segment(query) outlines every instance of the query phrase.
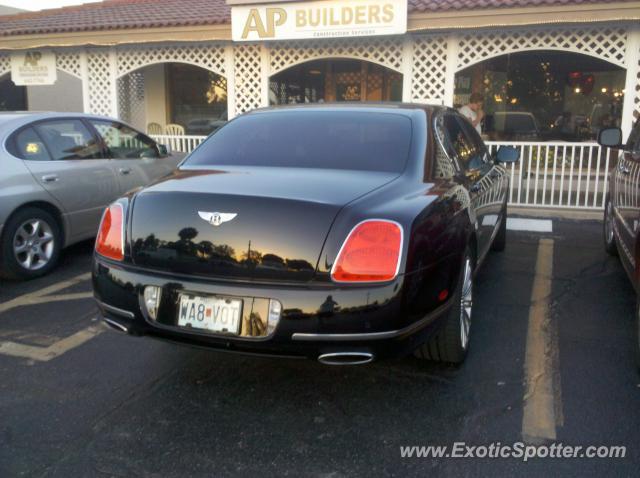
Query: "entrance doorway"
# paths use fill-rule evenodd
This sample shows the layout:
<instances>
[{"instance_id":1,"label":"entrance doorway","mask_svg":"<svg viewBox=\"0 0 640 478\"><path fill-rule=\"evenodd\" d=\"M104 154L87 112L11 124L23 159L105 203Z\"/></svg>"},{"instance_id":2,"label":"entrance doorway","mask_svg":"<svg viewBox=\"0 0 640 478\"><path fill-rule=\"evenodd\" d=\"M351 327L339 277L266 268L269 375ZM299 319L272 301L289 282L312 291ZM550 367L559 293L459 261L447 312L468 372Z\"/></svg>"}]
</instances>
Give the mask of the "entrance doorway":
<instances>
[{"instance_id":1,"label":"entrance doorway","mask_svg":"<svg viewBox=\"0 0 640 478\"><path fill-rule=\"evenodd\" d=\"M293 104L300 103L379 101L402 101L402 75L392 70L366 61L338 59L312 61L292 67L271 77L270 84L269 100L271 105Z\"/></svg>"}]
</instances>

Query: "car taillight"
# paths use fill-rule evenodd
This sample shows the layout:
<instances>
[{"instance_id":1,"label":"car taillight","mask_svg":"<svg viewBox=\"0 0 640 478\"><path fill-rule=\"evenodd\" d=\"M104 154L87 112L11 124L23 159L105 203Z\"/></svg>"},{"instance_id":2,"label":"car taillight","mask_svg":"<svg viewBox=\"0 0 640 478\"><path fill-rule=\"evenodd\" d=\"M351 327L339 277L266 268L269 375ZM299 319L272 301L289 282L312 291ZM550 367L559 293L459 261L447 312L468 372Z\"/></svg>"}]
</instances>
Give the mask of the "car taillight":
<instances>
[{"instance_id":1,"label":"car taillight","mask_svg":"<svg viewBox=\"0 0 640 478\"><path fill-rule=\"evenodd\" d=\"M384 220L368 220L362 222L352 229L341 249L331 271L331 278L337 282L382 282L394 279L398 272L402 247L403 233L401 226L396 222Z\"/></svg>"},{"instance_id":2,"label":"car taillight","mask_svg":"<svg viewBox=\"0 0 640 478\"><path fill-rule=\"evenodd\" d=\"M124 259L124 212L121 204L116 203L109 206L104 213L99 229L95 249L97 253L103 256L114 260L121 261Z\"/></svg>"}]
</instances>

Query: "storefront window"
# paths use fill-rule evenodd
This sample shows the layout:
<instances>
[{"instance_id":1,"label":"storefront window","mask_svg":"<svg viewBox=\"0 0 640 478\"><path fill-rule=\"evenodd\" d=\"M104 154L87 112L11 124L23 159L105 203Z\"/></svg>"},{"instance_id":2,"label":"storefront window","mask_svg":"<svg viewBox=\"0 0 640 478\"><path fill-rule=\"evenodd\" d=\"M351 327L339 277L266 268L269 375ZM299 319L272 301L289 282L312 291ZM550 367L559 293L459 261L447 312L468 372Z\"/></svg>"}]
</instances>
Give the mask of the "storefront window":
<instances>
[{"instance_id":1,"label":"storefront window","mask_svg":"<svg viewBox=\"0 0 640 478\"><path fill-rule=\"evenodd\" d=\"M27 100L26 87L20 86L16 86L11 79L10 75L6 75L0 79L0 111L24 111L28 109L27 104Z\"/></svg>"},{"instance_id":2,"label":"storefront window","mask_svg":"<svg viewBox=\"0 0 640 478\"><path fill-rule=\"evenodd\" d=\"M379 65L357 60L337 60L312 61L290 68L272 77L270 83L270 105L327 102L389 101L402 101L402 75Z\"/></svg>"},{"instance_id":3,"label":"storefront window","mask_svg":"<svg viewBox=\"0 0 640 478\"><path fill-rule=\"evenodd\" d=\"M625 73L623 69L606 62L581 54L548 51L535 51L501 56L469 67L456 75L454 104L458 107L467 104L472 93L477 92L484 96L483 109L485 115L482 125L482 133L487 139L514 141L594 141L600 128L620 125L624 95Z\"/></svg>"},{"instance_id":4,"label":"storefront window","mask_svg":"<svg viewBox=\"0 0 640 478\"><path fill-rule=\"evenodd\" d=\"M170 122L184 127L186 134L206 135L218 128L219 124L227 121L227 86L225 78L205 69L190 65L174 63L167 65L168 91L168 101Z\"/></svg>"}]
</instances>

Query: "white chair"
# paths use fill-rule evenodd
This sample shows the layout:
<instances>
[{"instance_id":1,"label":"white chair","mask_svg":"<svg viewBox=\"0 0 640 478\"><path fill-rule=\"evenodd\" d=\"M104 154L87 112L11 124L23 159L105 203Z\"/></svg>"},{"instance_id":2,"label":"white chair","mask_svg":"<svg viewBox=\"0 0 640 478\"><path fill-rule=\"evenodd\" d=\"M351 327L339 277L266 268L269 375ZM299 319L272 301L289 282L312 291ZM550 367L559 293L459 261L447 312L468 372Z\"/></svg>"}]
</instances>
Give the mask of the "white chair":
<instances>
[{"instance_id":1,"label":"white chair","mask_svg":"<svg viewBox=\"0 0 640 478\"><path fill-rule=\"evenodd\" d=\"M165 134L173 136L181 136L185 135L185 128L182 126L178 124L167 124L165 128Z\"/></svg>"},{"instance_id":2,"label":"white chair","mask_svg":"<svg viewBox=\"0 0 640 478\"><path fill-rule=\"evenodd\" d=\"M162 135L163 130L161 125L158 123L152 122L147 125L147 133L150 135Z\"/></svg>"}]
</instances>

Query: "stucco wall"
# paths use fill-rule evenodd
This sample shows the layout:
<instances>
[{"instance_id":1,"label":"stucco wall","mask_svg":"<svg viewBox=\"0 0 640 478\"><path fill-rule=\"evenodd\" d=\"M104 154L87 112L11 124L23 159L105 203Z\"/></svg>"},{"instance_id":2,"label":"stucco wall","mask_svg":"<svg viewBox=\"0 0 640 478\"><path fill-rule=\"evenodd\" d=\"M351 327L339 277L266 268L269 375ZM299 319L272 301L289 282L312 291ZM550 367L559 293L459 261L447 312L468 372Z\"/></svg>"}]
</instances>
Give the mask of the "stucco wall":
<instances>
[{"instance_id":1,"label":"stucco wall","mask_svg":"<svg viewBox=\"0 0 640 478\"><path fill-rule=\"evenodd\" d=\"M81 80L62 71L57 70L57 80L54 85L40 86L31 86L27 87L27 98L29 110L34 111L83 112L82 85Z\"/></svg>"}]
</instances>

